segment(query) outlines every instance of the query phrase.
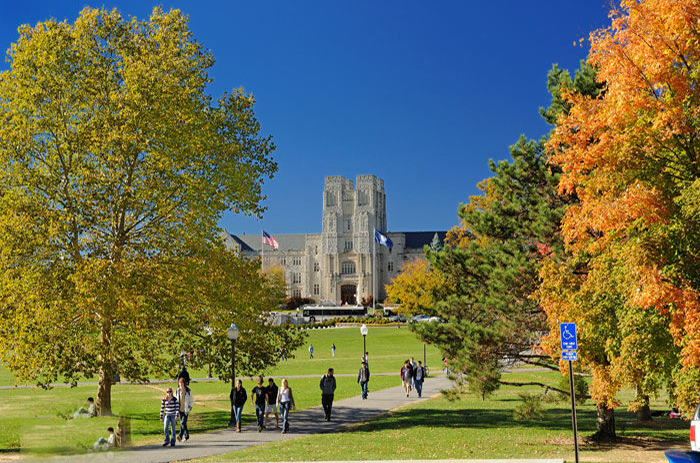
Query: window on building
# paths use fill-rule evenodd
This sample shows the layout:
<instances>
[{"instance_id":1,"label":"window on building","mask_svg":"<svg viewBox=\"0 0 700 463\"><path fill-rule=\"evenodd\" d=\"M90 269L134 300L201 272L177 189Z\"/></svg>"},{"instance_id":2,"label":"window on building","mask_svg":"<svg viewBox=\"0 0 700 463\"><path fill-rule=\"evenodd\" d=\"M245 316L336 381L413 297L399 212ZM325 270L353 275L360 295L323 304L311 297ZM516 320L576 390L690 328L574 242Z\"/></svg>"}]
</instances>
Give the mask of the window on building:
<instances>
[{"instance_id":1,"label":"window on building","mask_svg":"<svg viewBox=\"0 0 700 463\"><path fill-rule=\"evenodd\" d=\"M300 256L297 256L293 257L293 265L301 265L301 258Z\"/></svg>"},{"instance_id":2,"label":"window on building","mask_svg":"<svg viewBox=\"0 0 700 463\"><path fill-rule=\"evenodd\" d=\"M282 266L286 266L286 258L284 257L282 257L281 262Z\"/></svg>"},{"instance_id":3,"label":"window on building","mask_svg":"<svg viewBox=\"0 0 700 463\"><path fill-rule=\"evenodd\" d=\"M320 266L318 262L314 262L314 266L313 267L315 272L316 272L320 271Z\"/></svg>"},{"instance_id":4,"label":"window on building","mask_svg":"<svg viewBox=\"0 0 700 463\"><path fill-rule=\"evenodd\" d=\"M318 246L315 246L314 249L314 254L318 254Z\"/></svg>"},{"instance_id":5,"label":"window on building","mask_svg":"<svg viewBox=\"0 0 700 463\"><path fill-rule=\"evenodd\" d=\"M292 292L292 296L294 296L301 297L301 290L299 289L293 289Z\"/></svg>"},{"instance_id":6,"label":"window on building","mask_svg":"<svg viewBox=\"0 0 700 463\"><path fill-rule=\"evenodd\" d=\"M296 272L292 274L292 280L293 284L297 284L301 283L301 274Z\"/></svg>"},{"instance_id":7,"label":"window on building","mask_svg":"<svg viewBox=\"0 0 700 463\"><path fill-rule=\"evenodd\" d=\"M353 248L353 241L351 240L346 240L345 243L345 251L351 251Z\"/></svg>"},{"instance_id":8,"label":"window on building","mask_svg":"<svg viewBox=\"0 0 700 463\"><path fill-rule=\"evenodd\" d=\"M320 293L320 288L319 284L314 284L313 287L313 294L315 295L319 295Z\"/></svg>"},{"instance_id":9,"label":"window on building","mask_svg":"<svg viewBox=\"0 0 700 463\"><path fill-rule=\"evenodd\" d=\"M390 261L389 263L388 261L388 270L389 272L393 272L394 270L394 263Z\"/></svg>"},{"instance_id":10,"label":"window on building","mask_svg":"<svg viewBox=\"0 0 700 463\"><path fill-rule=\"evenodd\" d=\"M344 261L341 267L341 273L345 275L353 274L356 272L356 268L355 263L350 261L346 261L345 263Z\"/></svg>"},{"instance_id":11,"label":"window on building","mask_svg":"<svg viewBox=\"0 0 700 463\"><path fill-rule=\"evenodd\" d=\"M351 222L351 220L346 220L346 231L351 231L352 227Z\"/></svg>"}]
</instances>

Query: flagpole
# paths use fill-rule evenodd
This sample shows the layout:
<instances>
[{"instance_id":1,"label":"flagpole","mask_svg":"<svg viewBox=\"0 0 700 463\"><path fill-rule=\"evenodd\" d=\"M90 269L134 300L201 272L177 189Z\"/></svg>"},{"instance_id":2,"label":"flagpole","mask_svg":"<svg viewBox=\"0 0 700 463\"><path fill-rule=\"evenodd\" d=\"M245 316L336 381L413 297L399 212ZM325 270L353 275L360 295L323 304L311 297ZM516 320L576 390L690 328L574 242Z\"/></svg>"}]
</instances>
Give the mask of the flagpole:
<instances>
[{"instance_id":1,"label":"flagpole","mask_svg":"<svg viewBox=\"0 0 700 463\"><path fill-rule=\"evenodd\" d=\"M375 230L375 236L373 236L373 288L372 286L373 292L373 312L375 311L376 299L377 298L376 291L376 228Z\"/></svg>"},{"instance_id":2,"label":"flagpole","mask_svg":"<svg viewBox=\"0 0 700 463\"><path fill-rule=\"evenodd\" d=\"M261 230L261 273L264 273L264 230Z\"/></svg>"}]
</instances>

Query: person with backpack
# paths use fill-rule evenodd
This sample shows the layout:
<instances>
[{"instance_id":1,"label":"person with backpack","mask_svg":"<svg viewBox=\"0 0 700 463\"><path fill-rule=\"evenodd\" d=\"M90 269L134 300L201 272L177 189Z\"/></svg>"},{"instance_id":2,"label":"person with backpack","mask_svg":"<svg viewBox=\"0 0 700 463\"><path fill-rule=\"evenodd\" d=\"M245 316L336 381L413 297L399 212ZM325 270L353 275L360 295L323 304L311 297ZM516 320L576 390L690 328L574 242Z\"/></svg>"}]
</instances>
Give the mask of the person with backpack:
<instances>
[{"instance_id":1,"label":"person with backpack","mask_svg":"<svg viewBox=\"0 0 700 463\"><path fill-rule=\"evenodd\" d=\"M333 375L334 371L333 368L329 368L327 374L322 377L320 383L320 388L322 392L322 405L324 410L325 416L325 421L331 421L331 415L332 405L334 397L334 392L336 388L336 381Z\"/></svg>"}]
</instances>

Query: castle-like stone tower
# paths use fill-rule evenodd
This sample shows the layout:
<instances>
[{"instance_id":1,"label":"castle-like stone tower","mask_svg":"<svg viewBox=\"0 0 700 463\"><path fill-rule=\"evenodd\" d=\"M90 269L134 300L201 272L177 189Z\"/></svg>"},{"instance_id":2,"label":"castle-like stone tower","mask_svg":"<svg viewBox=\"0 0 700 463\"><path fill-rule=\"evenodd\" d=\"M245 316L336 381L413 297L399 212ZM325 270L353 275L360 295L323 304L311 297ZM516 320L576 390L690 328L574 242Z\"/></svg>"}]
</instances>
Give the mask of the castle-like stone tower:
<instances>
[{"instance_id":1,"label":"castle-like stone tower","mask_svg":"<svg viewBox=\"0 0 700 463\"><path fill-rule=\"evenodd\" d=\"M322 229L321 234L290 235L277 233L273 230L266 230L274 236L280 245L278 251L268 247L261 254L262 244L260 236L232 235L224 232L224 239L228 246L238 251L240 255L251 257L263 255L263 268L278 266L283 267L288 286L288 294L314 298L317 302L337 303L341 301L353 304L370 295L376 294L379 302L387 296L384 287L399 273L403 263L413 258L423 258L423 245L429 244L436 233L443 242L446 232L419 232L388 233L395 246L390 250L381 245L376 245L376 264L373 260L374 229L387 233L386 198L383 180L373 175L358 175L355 182L342 176L326 176L323 194ZM373 289L373 276L376 271L377 290Z\"/></svg>"}]
</instances>

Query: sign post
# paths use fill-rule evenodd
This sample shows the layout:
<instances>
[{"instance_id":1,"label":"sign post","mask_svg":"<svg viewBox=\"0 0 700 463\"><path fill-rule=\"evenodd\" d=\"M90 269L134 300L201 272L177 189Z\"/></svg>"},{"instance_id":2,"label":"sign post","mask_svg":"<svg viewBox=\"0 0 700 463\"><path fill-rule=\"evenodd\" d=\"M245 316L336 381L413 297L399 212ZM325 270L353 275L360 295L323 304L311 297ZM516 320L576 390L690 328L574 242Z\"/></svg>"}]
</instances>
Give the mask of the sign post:
<instances>
[{"instance_id":1,"label":"sign post","mask_svg":"<svg viewBox=\"0 0 700 463\"><path fill-rule=\"evenodd\" d=\"M562 352L562 360L568 361L569 369L569 375L570 391L572 414L572 423L574 439L575 458L575 462L579 463L577 429L577 422L575 402L575 393L573 375L573 361L577 361L577 336L575 323L562 323L560 326L560 336Z\"/></svg>"}]
</instances>

